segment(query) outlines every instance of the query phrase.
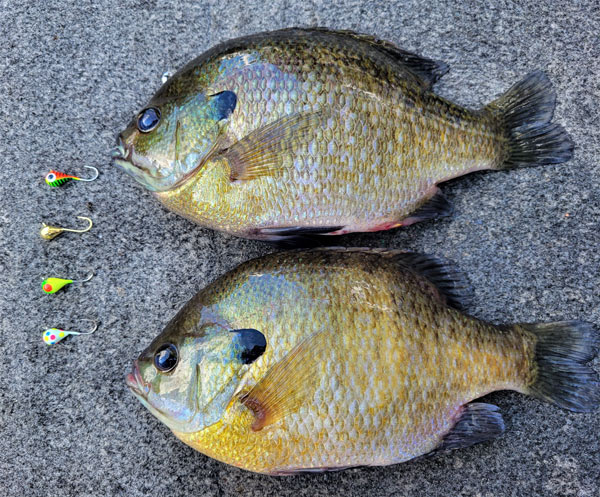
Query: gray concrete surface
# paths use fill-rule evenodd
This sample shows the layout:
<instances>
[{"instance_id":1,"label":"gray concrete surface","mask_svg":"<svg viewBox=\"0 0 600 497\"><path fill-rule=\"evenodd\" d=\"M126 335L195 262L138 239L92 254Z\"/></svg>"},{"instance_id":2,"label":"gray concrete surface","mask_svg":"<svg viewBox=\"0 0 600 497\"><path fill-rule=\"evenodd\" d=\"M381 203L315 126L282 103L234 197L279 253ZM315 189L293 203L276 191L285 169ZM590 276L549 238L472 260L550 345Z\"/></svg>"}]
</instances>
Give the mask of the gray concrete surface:
<instances>
[{"instance_id":1,"label":"gray concrete surface","mask_svg":"<svg viewBox=\"0 0 600 497\"><path fill-rule=\"evenodd\" d=\"M127 390L123 379L132 359L152 339L186 299L212 279L246 259L274 250L267 246L203 230L168 212L109 162L108 152L119 130L159 86L162 72L174 69L219 41L253 32L297 25L319 25L369 32L427 56L447 61L452 69L437 86L438 93L466 105L480 107L536 67L547 71L559 94L556 120L566 125L577 145L576 158L568 164L501 173L475 174L443 187L456 209L455 217L382 234L346 238L344 244L407 248L453 258L469 275L476 293L472 314L496 322L586 319L600 325L600 220L600 109L600 11L597 2L424 2L417 0L381 2L341 1L239 0L219 2L116 0L1 0L0 5L0 161L1 165L0 308L2 352L0 356L0 494L14 496L286 495L403 496L600 496L600 413L574 414L515 393L495 393L486 399L500 406L508 427L500 440L437 457L389 467L357 469L336 473L279 478L256 475L215 462L178 442ZM79 318L97 318L102 325L94 336L73 338L49 349L41 340L42 329L53 326L83 326ZM90 215L96 224L91 232L46 242L37 237L41 220L72 226L76 215ZM95 165L102 171L99 181L50 190L42 178L51 167L84 174L83 165ZM89 268L97 272L93 282L50 297L41 293L40 283L45 276L82 276Z\"/></svg>"}]
</instances>

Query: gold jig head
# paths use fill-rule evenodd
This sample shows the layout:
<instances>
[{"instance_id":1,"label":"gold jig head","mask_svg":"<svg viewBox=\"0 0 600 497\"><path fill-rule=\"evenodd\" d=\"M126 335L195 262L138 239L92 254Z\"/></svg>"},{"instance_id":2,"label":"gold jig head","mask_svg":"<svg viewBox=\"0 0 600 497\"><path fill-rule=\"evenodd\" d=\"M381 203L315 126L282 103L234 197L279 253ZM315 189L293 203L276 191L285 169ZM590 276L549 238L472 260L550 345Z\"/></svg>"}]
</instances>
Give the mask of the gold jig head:
<instances>
[{"instance_id":1,"label":"gold jig head","mask_svg":"<svg viewBox=\"0 0 600 497\"><path fill-rule=\"evenodd\" d=\"M84 233L88 231L92 228L93 224L92 220L90 218L81 216L77 216L77 218L85 220L89 223L87 227L79 230L77 229L63 228L42 223L42 227L40 231L41 238L48 240L52 240L64 232Z\"/></svg>"}]
</instances>

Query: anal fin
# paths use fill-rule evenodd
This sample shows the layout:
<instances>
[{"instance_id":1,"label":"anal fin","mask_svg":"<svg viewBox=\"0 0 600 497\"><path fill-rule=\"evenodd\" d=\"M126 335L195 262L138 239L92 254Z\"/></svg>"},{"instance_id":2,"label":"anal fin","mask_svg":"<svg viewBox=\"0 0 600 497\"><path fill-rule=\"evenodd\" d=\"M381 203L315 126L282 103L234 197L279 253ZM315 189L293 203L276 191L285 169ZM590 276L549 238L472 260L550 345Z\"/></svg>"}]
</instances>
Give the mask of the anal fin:
<instances>
[{"instance_id":1,"label":"anal fin","mask_svg":"<svg viewBox=\"0 0 600 497\"><path fill-rule=\"evenodd\" d=\"M439 188L436 188L432 196L428 199L415 211L402 221L402 226L407 226L424 220L435 219L442 217L450 216L453 211L453 207Z\"/></svg>"},{"instance_id":2,"label":"anal fin","mask_svg":"<svg viewBox=\"0 0 600 497\"><path fill-rule=\"evenodd\" d=\"M482 442L488 441L498 437L503 434L505 428L503 419L497 406L489 404L476 402L465 405L455 425L446 435L435 451L443 451L467 447Z\"/></svg>"}]
</instances>

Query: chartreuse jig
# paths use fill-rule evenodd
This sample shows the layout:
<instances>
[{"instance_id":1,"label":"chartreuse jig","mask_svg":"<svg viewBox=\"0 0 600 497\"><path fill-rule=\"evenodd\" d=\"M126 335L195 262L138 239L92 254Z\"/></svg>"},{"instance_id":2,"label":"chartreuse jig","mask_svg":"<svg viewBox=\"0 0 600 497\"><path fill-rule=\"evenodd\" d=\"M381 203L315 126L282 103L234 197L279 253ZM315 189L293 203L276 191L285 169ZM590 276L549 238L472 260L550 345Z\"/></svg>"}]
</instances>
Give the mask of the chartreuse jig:
<instances>
[{"instance_id":1,"label":"chartreuse jig","mask_svg":"<svg viewBox=\"0 0 600 497\"><path fill-rule=\"evenodd\" d=\"M81 283L85 282L90 281L94 275L92 271L85 279L77 280L67 279L52 277L45 279L42 283L42 289L45 293L50 294L55 293L67 285L74 283Z\"/></svg>"}]
</instances>

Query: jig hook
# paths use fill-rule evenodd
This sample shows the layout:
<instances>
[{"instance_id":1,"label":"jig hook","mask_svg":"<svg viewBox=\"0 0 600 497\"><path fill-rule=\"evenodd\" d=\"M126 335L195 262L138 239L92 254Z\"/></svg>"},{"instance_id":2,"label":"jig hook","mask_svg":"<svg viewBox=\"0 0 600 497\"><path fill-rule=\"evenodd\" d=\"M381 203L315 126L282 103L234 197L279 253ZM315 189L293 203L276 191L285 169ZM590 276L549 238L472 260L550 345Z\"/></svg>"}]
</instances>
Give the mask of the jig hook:
<instances>
[{"instance_id":1,"label":"jig hook","mask_svg":"<svg viewBox=\"0 0 600 497\"><path fill-rule=\"evenodd\" d=\"M71 180L75 180L80 181L89 182L93 181L98 178L99 174L98 169L92 166L83 166L93 170L95 175L91 178L82 178L64 173L56 170L49 171L45 177L45 180L48 185L52 187L58 187L63 185Z\"/></svg>"},{"instance_id":2,"label":"jig hook","mask_svg":"<svg viewBox=\"0 0 600 497\"><path fill-rule=\"evenodd\" d=\"M50 294L55 293L67 285L73 283L81 283L85 282L90 281L94 274L92 271L85 279L77 280L67 279L52 277L45 279L42 283L42 289L45 293Z\"/></svg>"},{"instance_id":3,"label":"jig hook","mask_svg":"<svg viewBox=\"0 0 600 497\"><path fill-rule=\"evenodd\" d=\"M97 330L98 326L97 322L93 320L86 319L82 319L82 321L88 321L94 323L93 328L89 331L82 332L70 330L65 330L57 328L51 328L44 331L42 337L44 341L47 345L52 345L57 343L65 338L69 335L88 335L93 333Z\"/></svg>"},{"instance_id":4,"label":"jig hook","mask_svg":"<svg viewBox=\"0 0 600 497\"><path fill-rule=\"evenodd\" d=\"M81 230L67 228L63 228L42 223L42 228L40 232L41 237L47 240L51 240L55 238L64 232L84 233L88 231L92 228L93 224L92 220L90 218L82 216L77 216L78 219L86 220L90 224L84 229L79 229Z\"/></svg>"}]
</instances>

